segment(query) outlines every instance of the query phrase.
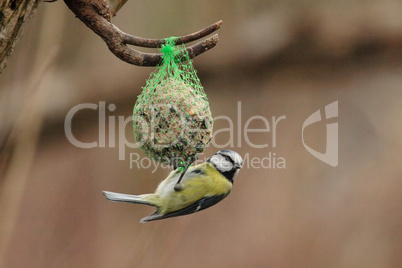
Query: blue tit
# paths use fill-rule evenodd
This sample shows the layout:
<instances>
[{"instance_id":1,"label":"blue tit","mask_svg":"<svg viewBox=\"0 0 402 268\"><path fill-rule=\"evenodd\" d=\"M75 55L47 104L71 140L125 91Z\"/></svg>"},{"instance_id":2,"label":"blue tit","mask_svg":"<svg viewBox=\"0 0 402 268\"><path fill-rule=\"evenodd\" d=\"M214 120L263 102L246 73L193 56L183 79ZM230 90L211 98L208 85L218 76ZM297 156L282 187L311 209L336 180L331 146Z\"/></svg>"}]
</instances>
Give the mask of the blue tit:
<instances>
[{"instance_id":1,"label":"blue tit","mask_svg":"<svg viewBox=\"0 0 402 268\"><path fill-rule=\"evenodd\" d=\"M141 223L190 214L207 208L221 201L231 192L233 183L242 165L242 157L236 152L229 150L221 150L216 153L205 162L188 168L181 181L182 187L180 191L173 189L182 172L180 168L171 172L169 176L159 184L155 192L151 194L132 195L103 191L103 195L110 201L127 202L131 203L144 204L156 207L156 211L151 215L141 219Z\"/></svg>"}]
</instances>

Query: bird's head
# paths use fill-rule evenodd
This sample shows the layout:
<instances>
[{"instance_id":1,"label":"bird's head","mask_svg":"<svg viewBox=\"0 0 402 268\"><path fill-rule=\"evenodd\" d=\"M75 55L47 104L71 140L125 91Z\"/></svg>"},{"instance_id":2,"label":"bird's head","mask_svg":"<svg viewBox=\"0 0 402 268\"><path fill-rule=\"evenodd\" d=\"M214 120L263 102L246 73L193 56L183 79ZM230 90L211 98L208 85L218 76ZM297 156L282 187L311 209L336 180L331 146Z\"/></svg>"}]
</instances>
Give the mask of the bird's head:
<instances>
[{"instance_id":1,"label":"bird's head","mask_svg":"<svg viewBox=\"0 0 402 268\"><path fill-rule=\"evenodd\" d=\"M243 161L242 157L237 153L233 151L229 150L220 150L208 159L207 162L209 162L213 164L217 170L231 182L233 183L234 180L239 172L240 168L242 167Z\"/></svg>"}]
</instances>

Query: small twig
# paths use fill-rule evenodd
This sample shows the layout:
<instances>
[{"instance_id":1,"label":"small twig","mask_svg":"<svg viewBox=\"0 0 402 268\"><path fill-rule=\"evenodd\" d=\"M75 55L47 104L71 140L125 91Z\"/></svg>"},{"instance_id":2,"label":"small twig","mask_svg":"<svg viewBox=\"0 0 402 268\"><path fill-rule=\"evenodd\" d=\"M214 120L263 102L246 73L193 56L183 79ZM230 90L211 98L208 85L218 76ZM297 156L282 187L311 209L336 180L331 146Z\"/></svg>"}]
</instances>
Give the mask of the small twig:
<instances>
[{"instance_id":1,"label":"small twig","mask_svg":"<svg viewBox=\"0 0 402 268\"><path fill-rule=\"evenodd\" d=\"M123 39L124 43L141 47L155 48L159 48L165 43L165 39L148 39L135 36L122 32ZM184 36L180 37L176 40L176 44L183 44L191 42L202 38L210 34L219 29L223 21L221 20L197 32Z\"/></svg>"},{"instance_id":2,"label":"small twig","mask_svg":"<svg viewBox=\"0 0 402 268\"><path fill-rule=\"evenodd\" d=\"M67 6L72 10L75 15L104 40L112 53L122 60L128 63L140 66L155 66L160 63L162 54L158 53L144 53L131 48L127 45L133 45L141 47L145 47L156 48L160 47L165 43L164 39L148 39L135 36L126 33L117 28L110 20L114 10L103 0L64 0ZM217 34L186 48L191 59L207 51L215 46L218 41L218 36ZM179 38L177 44L187 43L204 37L210 34L220 28L222 21L218 21L202 30Z\"/></svg>"}]
</instances>

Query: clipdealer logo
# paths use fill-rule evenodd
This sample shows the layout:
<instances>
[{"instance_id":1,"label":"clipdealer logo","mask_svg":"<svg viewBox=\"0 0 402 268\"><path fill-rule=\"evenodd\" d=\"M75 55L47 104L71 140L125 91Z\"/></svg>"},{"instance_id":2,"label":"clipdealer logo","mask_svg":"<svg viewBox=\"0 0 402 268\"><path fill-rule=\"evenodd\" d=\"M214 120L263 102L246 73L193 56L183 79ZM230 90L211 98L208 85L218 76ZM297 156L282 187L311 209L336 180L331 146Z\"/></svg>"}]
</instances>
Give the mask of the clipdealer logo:
<instances>
[{"instance_id":1,"label":"clipdealer logo","mask_svg":"<svg viewBox=\"0 0 402 268\"><path fill-rule=\"evenodd\" d=\"M105 101L98 104L90 103L79 104L70 109L66 116L64 124L65 132L66 136L70 143L77 147L86 149L99 147L103 148L107 147L112 148L118 147L118 154L119 160L126 160L126 148L140 148L143 141L135 143L130 142L126 137L126 131L127 125L132 125L132 116L125 116L107 115L107 113L113 113L117 107L113 104L106 105ZM274 150L277 146L277 132L279 122L286 119L285 115L277 117L273 116L269 119L261 115L254 115L247 119L243 125L241 102L238 102L236 118L235 119L225 115L221 115L214 118L214 121L225 121L228 127L215 130L210 144L218 149L231 148L238 148L242 147L242 143L246 143L247 147L258 149L267 149L270 147ZM318 122L322 121L321 110L317 110L306 119L302 126L302 133L301 137L303 145L309 153L321 161L335 168L338 164L338 123L327 123L326 128L327 132L325 153L316 151L306 144L304 137L304 130L308 127ZM72 121L75 114L84 109L88 109L98 111L99 136L97 141L85 142L80 141L74 137L72 129ZM250 168L279 169L286 169L286 158L268 150L267 157L251 157L250 153L244 154L244 166ZM159 167L166 168L170 167L150 159L141 157L139 153L130 153L130 168L149 168L154 167L153 172ZM338 100L324 107L324 119L338 118ZM269 136L269 140L264 139L265 143L258 144L248 135L252 133L262 133ZM228 139L222 144L218 144L216 137L223 135ZM260 128L250 128L250 124L254 121L260 121ZM234 121L237 121L237 129L235 126ZM152 129L152 122L148 129ZM237 132L236 139L234 133ZM108 133L108 139L105 138Z\"/></svg>"},{"instance_id":2,"label":"clipdealer logo","mask_svg":"<svg viewBox=\"0 0 402 268\"><path fill-rule=\"evenodd\" d=\"M310 115L304 122L302 128L302 141L304 146L308 152L318 159L329 165L334 167L338 166L338 123L326 123L326 149L325 153L321 153L313 149L306 144L304 140L304 132L305 128L315 123L322 121L321 114L321 110L317 110L317 111ZM338 117L338 100L332 103L325 106L324 112L326 120Z\"/></svg>"}]
</instances>

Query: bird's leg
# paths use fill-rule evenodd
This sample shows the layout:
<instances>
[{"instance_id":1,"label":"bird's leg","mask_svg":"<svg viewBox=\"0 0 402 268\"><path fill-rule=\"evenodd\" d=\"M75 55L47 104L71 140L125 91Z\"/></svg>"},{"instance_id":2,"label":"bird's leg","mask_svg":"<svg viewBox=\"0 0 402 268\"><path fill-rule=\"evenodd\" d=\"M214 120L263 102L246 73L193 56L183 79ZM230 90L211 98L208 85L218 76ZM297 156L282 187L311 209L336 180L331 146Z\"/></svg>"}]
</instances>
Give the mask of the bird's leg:
<instances>
[{"instance_id":1,"label":"bird's leg","mask_svg":"<svg viewBox=\"0 0 402 268\"><path fill-rule=\"evenodd\" d=\"M192 156L187 162L183 169L182 173L181 173L179 178L177 182L174 187L175 192L176 191L180 191L183 190L183 185L182 187L181 183L180 183L186 172L193 162L194 162L199 158L196 156Z\"/></svg>"},{"instance_id":2,"label":"bird's leg","mask_svg":"<svg viewBox=\"0 0 402 268\"><path fill-rule=\"evenodd\" d=\"M184 168L177 182L174 187L174 190L176 191L180 191L184 188L183 187L180 183L186 172L192 163L192 161L188 161L184 167Z\"/></svg>"}]
</instances>

